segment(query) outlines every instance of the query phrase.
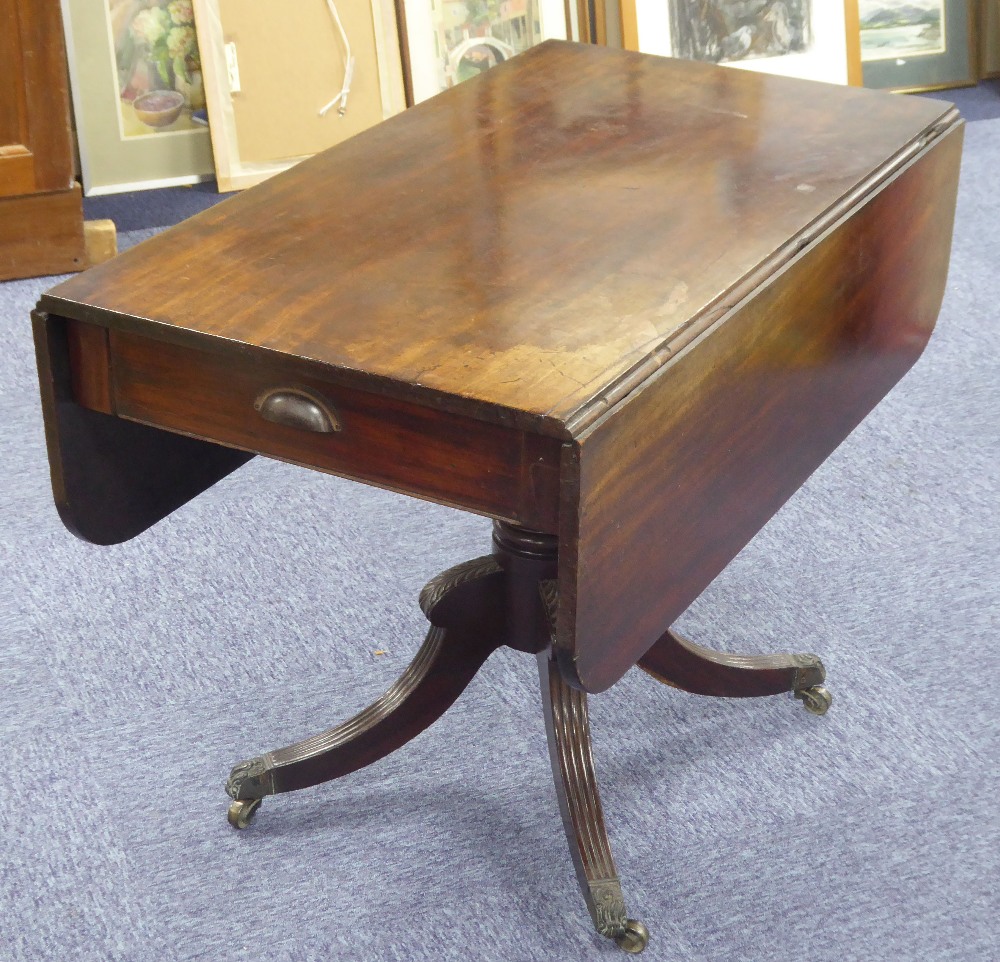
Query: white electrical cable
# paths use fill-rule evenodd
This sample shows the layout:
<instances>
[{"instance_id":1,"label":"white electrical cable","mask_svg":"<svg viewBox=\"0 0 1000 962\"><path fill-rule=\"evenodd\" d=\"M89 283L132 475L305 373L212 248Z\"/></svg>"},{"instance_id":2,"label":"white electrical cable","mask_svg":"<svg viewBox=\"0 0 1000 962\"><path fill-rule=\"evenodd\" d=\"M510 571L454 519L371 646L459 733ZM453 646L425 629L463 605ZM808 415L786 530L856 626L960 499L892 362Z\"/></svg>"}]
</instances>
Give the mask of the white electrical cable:
<instances>
[{"instance_id":1,"label":"white electrical cable","mask_svg":"<svg viewBox=\"0 0 1000 962\"><path fill-rule=\"evenodd\" d=\"M319 110L319 116L324 116L335 106L339 104L338 114L344 117L347 107L347 101L353 77L355 62L349 40L336 7L333 0L327 0L327 5L339 30L345 49L345 70L343 84L339 93L332 100Z\"/></svg>"}]
</instances>

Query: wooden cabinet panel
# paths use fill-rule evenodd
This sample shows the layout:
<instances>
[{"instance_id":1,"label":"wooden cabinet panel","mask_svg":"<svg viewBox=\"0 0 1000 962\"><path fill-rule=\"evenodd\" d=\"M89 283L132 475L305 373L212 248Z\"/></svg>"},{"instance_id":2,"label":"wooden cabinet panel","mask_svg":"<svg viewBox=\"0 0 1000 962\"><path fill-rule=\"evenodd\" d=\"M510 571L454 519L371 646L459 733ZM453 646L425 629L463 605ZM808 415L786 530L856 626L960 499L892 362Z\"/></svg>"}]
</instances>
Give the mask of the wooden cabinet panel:
<instances>
[{"instance_id":1,"label":"wooden cabinet panel","mask_svg":"<svg viewBox=\"0 0 1000 962\"><path fill-rule=\"evenodd\" d=\"M16 278L81 271L86 265L83 231L81 190L78 184L68 190L0 198L0 281Z\"/></svg>"},{"instance_id":2,"label":"wooden cabinet panel","mask_svg":"<svg viewBox=\"0 0 1000 962\"><path fill-rule=\"evenodd\" d=\"M20 40L20 30L16 0L0 0L0 63L5 64L4 79L0 81L0 197L28 193L34 190L33 156L28 145L26 92L24 84L15 79L25 76Z\"/></svg>"},{"instance_id":3,"label":"wooden cabinet panel","mask_svg":"<svg viewBox=\"0 0 1000 962\"><path fill-rule=\"evenodd\" d=\"M68 87L62 29L58 0L36 0L26 3L15 0L0 0L0 62L5 66L0 82L0 196L69 189L73 182L72 148L68 104Z\"/></svg>"},{"instance_id":4,"label":"wooden cabinet panel","mask_svg":"<svg viewBox=\"0 0 1000 962\"><path fill-rule=\"evenodd\" d=\"M0 0L0 153L0 280L43 274L80 270L85 265L82 206L79 187L74 184L67 73L59 1L55 0Z\"/></svg>"}]
</instances>

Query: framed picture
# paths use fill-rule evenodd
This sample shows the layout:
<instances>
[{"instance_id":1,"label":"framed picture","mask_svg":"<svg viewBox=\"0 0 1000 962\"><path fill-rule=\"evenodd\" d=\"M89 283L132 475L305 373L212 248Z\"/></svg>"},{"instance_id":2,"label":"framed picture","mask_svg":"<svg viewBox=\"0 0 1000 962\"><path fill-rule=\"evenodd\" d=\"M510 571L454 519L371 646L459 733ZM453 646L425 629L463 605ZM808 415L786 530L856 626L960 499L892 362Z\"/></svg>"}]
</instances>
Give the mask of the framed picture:
<instances>
[{"instance_id":1,"label":"framed picture","mask_svg":"<svg viewBox=\"0 0 1000 962\"><path fill-rule=\"evenodd\" d=\"M297 0L293 3L262 3L258 0L194 0L219 190L244 189L285 170L301 160L341 142L405 108L397 26L393 0Z\"/></svg>"},{"instance_id":2,"label":"framed picture","mask_svg":"<svg viewBox=\"0 0 1000 962\"><path fill-rule=\"evenodd\" d=\"M614 47L622 47L622 20L619 0L567 0L569 23L568 39L583 42Z\"/></svg>"},{"instance_id":3,"label":"framed picture","mask_svg":"<svg viewBox=\"0 0 1000 962\"><path fill-rule=\"evenodd\" d=\"M861 73L856 0L621 0L622 32L624 47L649 53L722 64L726 66L821 81L861 85Z\"/></svg>"},{"instance_id":4,"label":"framed picture","mask_svg":"<svg viewBox=\"0 0 1000 962\"><path fill-rule=\"evenodd\" d=\"M974 84L978 78L973 40L974 0L858 0L864 82L866 86L913 92Z\"/></svg>"},{"instance_id":5,"label":"framed picture","mask_svg":"<svg viewBox=\"0 0 1000 962\"><path fill-rule=\"evenodd\" d=\"M212 152L207 122L199 51L190 0L61 0L84 191L91 195L135 189L193 183L211 177L213 170Z\"/></svg>"},{"instance_id":6,"label":"framed picture","mask_svg":"<svg viewBox=\"0 0 1000 962\"><path fill-rule=\"evenodd\" d=\"M579 15L574 0L396 0L402 54L407 105L416 104L547 39L568 39L578 35L572 21Z\"/></svg>"},{"instance_id":7,"label":"framed picture","mask_svg":"<svg viewBox=\"0 0 1000 962\"><path fill-rule=\"evenodd\" d=\"M1000 76L1000 0L982 0L980 7L980 16L979 31L981 44L980 51L980 76L984 78L994 78Z\"/></svg>"}]
</instances>

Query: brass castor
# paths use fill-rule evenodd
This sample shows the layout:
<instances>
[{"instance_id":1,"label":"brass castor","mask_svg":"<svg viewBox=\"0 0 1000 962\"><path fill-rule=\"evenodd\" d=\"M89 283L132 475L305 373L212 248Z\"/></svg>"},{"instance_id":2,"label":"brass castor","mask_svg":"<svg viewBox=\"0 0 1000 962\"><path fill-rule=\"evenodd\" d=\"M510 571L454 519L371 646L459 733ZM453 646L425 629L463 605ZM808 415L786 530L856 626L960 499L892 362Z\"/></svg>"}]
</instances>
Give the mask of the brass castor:
<instances>
[{"instance_id":1,"label":"brass castor","mask_svg":"<svg viewBox=\"0 0 1000 962\"><path fill-rule=\"evenodd\" d=\"M823 686L811 686L794 692L795 697L803 701L806 710L816 715L824 715L829 709L833 700L833 695Z\"/></svg>"},{"instance_id":2,"label":"brass castor","mask_svg":"<svg viewBox=\"0 0 1000 962\"><path fill-rule=\"evenodd\" d=\"M615 937L616 944L625 951L631 954L639 954L648 946L649 934L647 927L640 921L633 919L627 919L624 930Z\"/></svg>"},{"instance_id":3,"label":"brass castor","mask_svg":"<svg viewBox=\"0 0 1000 962\"><path fill-rule=\"evenodd\" d=\"M262 799L244 799L233 801L230 805L227 814L227 818L230 825L238 829L245 829L250 823L261 803Z\"/></svg>"}]
</instances>

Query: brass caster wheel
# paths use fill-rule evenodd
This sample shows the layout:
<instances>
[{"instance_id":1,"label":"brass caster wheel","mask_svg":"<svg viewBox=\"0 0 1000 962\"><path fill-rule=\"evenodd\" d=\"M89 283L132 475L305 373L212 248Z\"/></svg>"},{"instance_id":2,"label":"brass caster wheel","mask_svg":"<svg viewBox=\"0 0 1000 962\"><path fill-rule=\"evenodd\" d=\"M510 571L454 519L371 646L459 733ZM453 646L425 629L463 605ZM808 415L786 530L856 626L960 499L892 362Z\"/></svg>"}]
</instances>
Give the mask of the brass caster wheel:
<instances>
[{"instance_id":1,"label":"brass caster wheel","mask_svg":"<svg viewBox=\"0 0 1000 962\"><path fill-rule=\"evenodd\" d=\"M634 954L640 953L648 946L649 934L647 927L640 921L632 919L627 919L623 932L615 937L616 944L627 953Z\"/></svg>"},{"instance_id":2,"label":"brass caster wheel","mask_svg":"<svg viewBox=\"0 0 1000 962\"><path fill-rule=\"evenodd\" d=\"M243 799L234 801L230 804L227 815L229 824L235 828L240 829L245 829L249 824L260 805L262 800L258 798L256 799Z\"/></svg>"},{"instance_id":3,"label":"brass caster wheel","mask_svg":"<svg viewBox=\"0 0 1000 962\"><path fill-rule=\"evenodd\" d=\"M795 697L803 701L806 710L816 715L824 715L829 709L833 700L833 695L823 686L813 686L795 692Z\"/></svg>"}]
</instances>

